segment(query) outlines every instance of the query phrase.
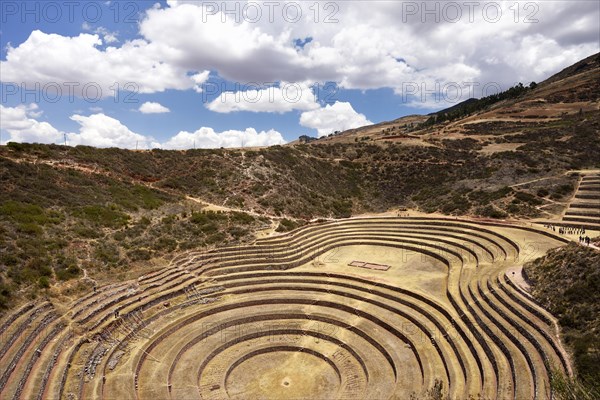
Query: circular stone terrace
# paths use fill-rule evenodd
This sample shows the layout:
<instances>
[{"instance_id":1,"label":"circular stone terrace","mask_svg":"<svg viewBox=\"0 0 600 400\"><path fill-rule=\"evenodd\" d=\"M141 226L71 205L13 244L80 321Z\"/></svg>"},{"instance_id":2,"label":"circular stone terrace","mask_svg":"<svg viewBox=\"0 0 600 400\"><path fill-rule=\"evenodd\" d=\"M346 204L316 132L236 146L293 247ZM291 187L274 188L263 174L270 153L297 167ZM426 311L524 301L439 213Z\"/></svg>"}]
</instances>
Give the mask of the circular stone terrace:
<instances>
[{"instance_id":1,"label":"circular stone terrace","mask_svg":"<svg viewBox=\"0 0 600 400\"><path fill-rule=\"evenodd\" d=\"M132 281L105 286L73 302L64 314L47 301L26 304L0 321L0 398L197 399L405 399L412 395L421 397L439 381L452 398L540 399L549 397L549 367L571 374L570 362L558 339L555 319L540 307L517 285L521 265L568 241L543 228L444 218L401 218L376 217L351 219L310 225L284 235L260 239L248 246L185 254L164 269Z\"/></svg>"}]
</instances>

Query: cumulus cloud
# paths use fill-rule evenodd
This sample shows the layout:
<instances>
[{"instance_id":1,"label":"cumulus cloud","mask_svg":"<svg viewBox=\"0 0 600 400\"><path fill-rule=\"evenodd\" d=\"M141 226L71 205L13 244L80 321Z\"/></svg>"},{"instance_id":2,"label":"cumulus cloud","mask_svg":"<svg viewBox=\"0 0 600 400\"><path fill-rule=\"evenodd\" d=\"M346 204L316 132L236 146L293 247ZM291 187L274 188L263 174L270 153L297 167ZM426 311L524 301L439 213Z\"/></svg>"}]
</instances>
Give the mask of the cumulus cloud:
<instances>
[{"instance_id":1,"label":"cumulus cloud","mask_svg":"<svg viewBox=\"0 0 600 400\"><path fill-rule=\"evenodd\" d=\"M112 32L105 28L101 26L93 30L92 26L85 20L82 25L82 30L87 31L92 31L100 36L104 39L104 43L108 44L115 43L119 42L118 37L118 32Z\"/></svg>"},{"instance_id":2,"label":"cumulus cloud","mask_svg":"<svg viewBox=\"0 0 600 400\"><path fill-rule=\"evenodd\" d=\"M295 110L307 111L316 109L320 107L315 94L310 86L305 83L283 83L276 87L270 87L259 89L221 93L216 99L206 105L209 110L221 113L228 113L238 111L265 112L283 113Z\"/></svg>"},{"instance_id":3,"label":"cumulus cloud","mask_svg":"<svg viewBox=\"0 0 600 400\"><path fill-rule=\"evenodd\" d=\"M143 149L151 148L160 146L158 143L143 135L133 132L118 120L101 113L85 116L76 114L69 118L80 125L79 133L73 133L68 135L69 144L74 145L85 145L97 147L115 147L132 149L136 148Z\"/></svg>"},{"instance_id":4,"label":"cumulus cloud","mask_svg":"<svg viewBox=\"0 0 600 400\"><path fill-rule=\"evenodd\" d=\"M103 97L114 96L116 84L121 88L133 84L136 92L143 93L159 92L169 89L190 89L194 83L177 64L161 62L155 46L143 40L128 41L120 47L108 47L104 50L99 49L103 42L97 34L89 34L83 33L74 37L68 37L35 30L30 35L27 40L17 47L8 47L6 61L0 61L3 82L25 83L28 87L43 86L49 84L60 86L64 95L71 93L96 100Z\"/></svg>"},{"instance_id":5,"label":"cumulus cloud","mask_svg":"<svg viewBox=\"0 0 600 400\"><path fill-rule=\"evenodd\" d=\"M3 142L13 141L20 142L45 143L54 143L63 139L63 134L47 122L42 122L35 120L42 114L38 111L38 106L34 104L29 105L22 105L15 107L7 107L0 105L0 130L7 132L9 136L7 138L3 135Z\"/></svg>"},{"instance_id":6,"label":"cumulus cloud","mask_svg":"<svg viewBox=\"0 0 600 400\"><path fill-rule=\"evenodd\" d=\"M492 2L494 11L499 5L502 18L495 22L484 16L484 3L477 3L472 16L468 8L462 7L459 21L452 21L444 2L436 2L437 12L424 15L425 2L404 2L372 1L335 3L338 8L334 16L338 23L322 23L329 13L321 2L321 14L316 16L312 2L294 3L302 9L302 18L296 23L289 24L282 15L283 6L276 7L273 22L263 4L262 17L254 24L222 13L225 3L218 3L220 10L214 11L214 3L180 0L167 2L166 6L148 8L139 24L139 39L127 41L116 47L116 35L100 27L90 33L72 37L34 31L24 43L8 48L6 61L0 62L2 81L36 83L61 82L99 83L105 96L112 95L110 87L116 83L136 82L141 93L153 93L169 89L201 91L209 70L228 80L244 83L336 81L342 88L359 89L391 88L401 95L407 82L425 83L429 91L436 83L474 81L482 83L497 82L505 88L517 81L540 80L582 58L598 51L597 19L600 9L599 2L578 1L574 2L559 1L531 3L538 9L527 9L519 2L519 15L511 2ZM310 36L313 40L301 47L295 46L295 41ZM409 14L406 3L418 9L414 15ZM538 23L525 23L526 18L537 19ZM235 8L233 2L227 2L228 9ZM222 112L229 108L214 106ZM248 3L241 1L238 10Z\"/></svg>"},{"instance_id":7,"label":"cumulus cloud","mask_svg":"<svg viewBox=\"0 0 600 400\"><path fill-rule=\"evenodd\" d=\"M145 102L140 106L139 111L144 114L152 114L169 113L170 109L156 102Z\"/></svg>"},{"instance_id":8,"label":"cumulus cloud","mask_svg":"<svg viewBox=\"0 0 600 400\"><path fill-rule=\"evenodd\" d=\"M248 128L244 131L234 130L229 130L222 132L216 132L211 128L203 127L194 132L181 131L162 145L165 149L171 149L211 148L255 147L277 145L281 145L286 143L281 133L273 130L257 132L254 128Z\"/></svg>"},{"instance_id":9,"label":"cumulus cloud","mask_svg":"<svg viewBox=\"0 0 600 400\"><path fill-rule=\"evenodd\" d=\"M321 14L317 24L313 3L294 3L301 7L303 16L297 23L289 24L283 19L281 6L275 9L274 20L269 19L263 6L263 16L257 23L235 22L235 15L224 15L220 4L217 12L204 2L168 1L170 7L150 12L140 26L141 33L152 43L159 43L177 54L177 62L190 68L213 69L227 79L240 82L321 82L327 80L338 82L343 88L360 89L393 88L400 95L403 91L403 84L409 82L425 83L430 91L437 82L497 82L504 87L513 84L517 76L522 80L539 80L584 57L598 51L597 23L594 18L600 11L600 5L577 1L577 9L568 2L537 2L534 9L520 4L517 16L513 3L492 1L492 12L484 11L485 3L478 3L472 11L466 6L459 5L461 17L455 22L443 2L436 2L437 12L425 14L425 3L373 1L336 3L338 9L334 16L340 22L333 24L322 23L326 13ZM536 49L527 45L537 34L559 45L531 58ZM525 46L529 52L515 64L512 50ZM314 39L301 48L295 46L295 39L308 37ZM499 65L489 74L486 60L495 57ZM550 71L536 68L540 64L553 66ZM498 20L490 18L497 10L502 17ZM243 9L247 2L240 1L237 10ZM417 9L412 16L408 10L416 5ZM527 23L530 19L537 19L537 23ZM228 3L228 9L235 9L234 5ZM218 35L219 41L211 40Z\"/></svg>"},{"instance_id":10,"label":"cumulus cloud","mask_svg":"<svg viewBox=\"0 0 600 400\"><path fill-rule=\"evenodd\" d=\"M94 32L102 36L103 39L105 44L117 43L119 42L118 37L118 33L109 31L107 29L103 27L98 27Z\"/></svg>"},{"instance_id":11,"label":"cumulus cloud","mask_svg":"<svg viewBox=\"0 0 600 400\"><path fill-rule=\"evenodd\" d=\"M132 149L149 149L154 148L177 149L208 148L257 147L286 144L282 134L274 130L256 132L252 127L245 130L229 130L222 132L216 132L213 128L203 127L193 132L181 131L162 144L151 137L133 131L120 121L101 113L86 116L78 114L73 115L69 118L79 124L79 132L63 132L57 129L47 122L42 122L34 119L42 113L35 104L12 107L7 107L0 105L0 129L2 133L2 142L56 143L63 144L65 134L69 145L84 145L104 148L113 147ZM8 138L4 133L8 133Z\"/></svg>"},{"instance_id":12,"label":"cumulus cloud","mask_svg":"<svg viewBox=\"0 0 600 400\"><path fill-rule=\"evenodd\" d=\"M335 104L326 106L312 111L308 111L301 114L300 125L310 128L317 129L319 136L324 136L332 133L336 131L342 131L372 124L364 115L356 112L350 103L346 102L336 102Z\"/></svg>"},{"instance_id":13,"label":"cumulus cloud","mask_svg":"<svg viewBox=\"0 0 600 400\"><path fill-rule=\"evenodd\" d=\"M207 70L200 73L197 73L191 76L192 81L194 82L194 86L193 89L198 93L202 93L203 91L202 85L209 79L210 71Z\"/></svg>"}]
</instances>

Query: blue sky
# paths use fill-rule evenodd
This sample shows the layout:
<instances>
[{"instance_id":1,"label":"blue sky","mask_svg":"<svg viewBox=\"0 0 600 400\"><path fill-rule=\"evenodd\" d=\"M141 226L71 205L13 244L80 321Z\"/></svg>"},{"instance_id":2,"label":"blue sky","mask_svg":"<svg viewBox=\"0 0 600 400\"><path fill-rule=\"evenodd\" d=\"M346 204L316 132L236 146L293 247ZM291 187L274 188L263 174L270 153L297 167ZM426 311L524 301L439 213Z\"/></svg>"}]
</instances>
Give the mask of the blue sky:
<instances>
[{"instance_id":1,"label":"blue sky","mask_svg":"<svg viewBox=\"0 0 600 400\"><path fill-rule=\"evenodd\" d=\"M95 1L55 2L33 1L2 1L0 19L0 75L2 100L1 141L61 142L66 134L69 143L99 146L183 148L281 144L304 134L316 136L418 113L422 114L445 108L471 96L481 97L483 87L506 88L517 82L539 81L580 59L599 51L598 34L599 2L482 2L472 9L447 7L448 2L430 2L427 9L420 8L425 3L392 1L306 2ZM452 91L460 87L460 96Z\"/></svg>"}]
</instances>

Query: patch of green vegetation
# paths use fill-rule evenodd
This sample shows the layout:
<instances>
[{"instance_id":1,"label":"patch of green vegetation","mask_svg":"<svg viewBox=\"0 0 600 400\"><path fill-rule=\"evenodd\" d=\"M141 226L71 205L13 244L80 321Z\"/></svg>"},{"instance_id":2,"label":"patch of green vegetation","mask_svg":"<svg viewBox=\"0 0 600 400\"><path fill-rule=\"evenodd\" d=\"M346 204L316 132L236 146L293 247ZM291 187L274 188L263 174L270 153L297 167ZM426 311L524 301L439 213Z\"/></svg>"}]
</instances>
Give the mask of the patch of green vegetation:
<instances>
[{"instance_id":1,"label":"patch of green vegetation","mask_svg":"<svg viewBox=\"0 0 600 400\"><path fill-rule=\"evenodd\" d=\"M563 184L552 188L550 197L555 200L557 200L561 199L566 196L572 194L575 190L575 189L574 185L570 184Z\"/></svg>"},{"instance_id":2,"label":"patch of green vegetation","mask_svg":"<svg viewBox=\"0 0 600 400\"><path fill-rule=\"evenodd\" d=\"M524 203L535 206L536 205L540 205L544 202L535 196L528 193L519 191L520 192L516 192L514 196L516 200L517 200Z\"/></svg>"},{"instance_id":3,"label":"patch of green vegetation","mask_svg":"<svg viewBox=\"0 0 600 400\"><path fill-rule=\"evenodd\" d=\"M2 277L0 275L0 310L3 310L8 308L10 304L10 302L12 298L12 289L10 285L6 283Z\"/></svg>"},{"instance_id":4,"label":"patch of green vegetation","mask_svg":"<svg viewBox=\"0 0 600 400\"><path fill-rule=\"evenodd\" d=\"M520 83L512 87L505 91L479 99L471 99L445 110L443 110L434 114L422 124L418 128L422 128L448 121L453 121L464 117L485 109L494 104L502 100L513 99L520 97L528 91L538 86L535 82L531 82L531 84L527 87Z\"/></svg>"},{"instance_id":5,"label":"patch of green vegetation","mask_svg":"<svg viewBox=\"0 0 600 400\"><path fill-rule=\"evenodd\" d=\"M441 207L441 211L446 214L456 214L460 215L466 213L471 207L471 203L466 197L459 193L456 193L450 198L448 202Z\"/></svg>"},{"instance_id":6,"label":"patch of green vegetation","mask_svg":"<svg viewBox=\"0 0 600 400\"><path fill-rule=\"evenodd\" d=\"M146 261L151 259L153 254L152 252L147 249L140 248L136 248L131 250L127 252L127 256L130 260L135 261Z\"/></svg>"},{"instance_id":7,"label":"patch of green vegetation","mask_svg":"<svg viewBox=\"0 0 600 400\"><path fill-rule=\"evenodd\" d=\"M82 207L73 211L73 215L90 222L95 225L103 227L118 228L126 226L130 218L128 215L120 211L116 205L107 206L95 205Z\"/></svg>"},{"instance_id":8,"label":"patch of green vegetation","mask_svg":"<svg viewBox=\"0 0 600 400\"><path fill-rule=\"evenodd\" d=\"M31 204L9 200L0 205L0 218L6 218L20 224L28 224L43 225L51 223L60 223L64 217L61 214L55 211L45 210L35 204Z\"/></svg>"},{"instance_id":9,"label":"patch of green vegetation","mask_svg":"<svg viewBox=\"0 0 600 400\"><path fill-rule=\"evenodd\" d=\"M556 370L553 370L550 375L550 387L551 385L553 399L560 400L596 400L600 398L600 382L596 381L582 383L579 379L566 376L561 372Z\"/></svg>"},{"instance_id":10,"label":"patch of green vegetation","mask_svg":"<svg viewBox=\"0 0 600 400\"><path fill-rule=\"evenodd\" d=\"M525 265L525 271L533 289L533 294L536 299L557 318L563 330L565 342L572 350L573 358L580 382L585 387L595 388L597 394L600 390L600 253L592 249L577 245L573 243L563 248L552 250L544 256Z\"/></svg>"},{"instance_id":11,"label":"patch of green vegetation","mask_svg":"<svg viewBox=\"0 0 600 400\"><path fill-rule=\"evenodd\" d=\"M550 193L547 189L543 188L541 188L537 191L536 195L539 197L547 197Z\"/></svg>"},{"instance_id":12,"label":"patch of green vegetation","mask_svg":"<svg viewBox=\"0 0 600 400\"><path fill-rule=\"evenodd\" d=\"M504 198L513 193L513 189L506 186L502 188L494 191L487 191L479 190L473 191L468 194L468 198L476 204L481 205L486 205L494 201Z\"/></svg>"},{"instance_id":13,"label":"patch of green vegetation","mask_svg":"<svg viewBox=\"0 0 600 400\"><path fill-rule=\"evenodd\" d=\"M46 289L50 287L50 282L47 276L41 276L38 280L38 286L43 289Z\"/></svg>"},{"instance_id":14,"label":"patch of green vegetation","mask_svg":"<svg viewBox=\"0 0 600 400\"><path fill-rule=\"evenodd\" d=\"M118 247L115 243L109 242L105 242L99 244L96 248L94 254L95 259L98 260L106 266L116 266L120 259L120 252Z\"/></svg>"},{"instance_id":15,"label":"patch of green vegetation","mask_svg":"<svg viewBox=\"0 0 600 400\"><path fill-rule=\"evenodd\" d=\"M66 257L62 255L57 257L55 261L54 271L57 279L61 281L65 281L76 278L80 276L82 271L77 264L77 260L71 257Z\"/></svg>"},{"instance_id":16,"label":"patch of green vegetation","mask_svg":"<svg viewBox=\"0 0 600 400\"><path fill-rule=\"evenodd\" d=\"M113 202L127 210L137 211L139 207L149 210L155 209L161 206L164 202L157 192L143 186L138 185L134 185L131 187L127 187L119 185L112 185L109 190Z\"/></svg>"},{"instance_id":17,"label":"patch of green vegetation","mask_svg":"<svg viewBox=\"0 0 600 400\"><path fill-rule=\"evenodd\" d=\"M283 218L279 223L278 227L276 228L276 232L287 232L298 228L302 226L304 224L285 218Z\"/></svg>"},{"instance_id":18,"label":"patch of green vegetation","mask_svg":"<svg viewBox=\"0 0 600 400\"><path fill-rule=\"evenodd\" d=\"M255 223L255 218L251 215L246 213L238 212L232 212L230 215L231 222L244 225L252 224L254 221Z\"/></svg>"},{"instance_id":19,"label":"patch of green vegetation","mask_svg":"<svg viewBox=\"0 0 600 400\"><path fill-rule=\"evenodd\" d=\"M483 217L489 218L500 219L505 218L509 215L507 213L497 208L492 205L488 205L486 206L477 208L476 211L477 214Z\"/></svg>"}]
</instances>

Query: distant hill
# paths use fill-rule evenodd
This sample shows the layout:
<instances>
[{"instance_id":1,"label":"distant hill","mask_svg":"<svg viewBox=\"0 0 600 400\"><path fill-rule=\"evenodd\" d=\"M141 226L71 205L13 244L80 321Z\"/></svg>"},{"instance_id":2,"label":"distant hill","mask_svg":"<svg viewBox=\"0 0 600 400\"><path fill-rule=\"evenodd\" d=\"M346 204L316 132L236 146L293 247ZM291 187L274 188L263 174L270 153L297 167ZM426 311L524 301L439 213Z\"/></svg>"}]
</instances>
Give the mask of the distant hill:
<instances>
[{"instance_id":1,"label":"distant hill","mask_svg":"<svg viewBox=\"0 0 600 400\"><path fill-rule=\"evenodd\" d=\"M517 124L525 120L540 123L550 122L552 118L561 118L567 114L598 111L598 103L600 99L600 52L584 59L539 83L518 85L500 94L480 99L469 99L445 109L426 115L412 115L392 121L350 130L320 139L314 143L369 141L388 141L426 144L431 137L446 136L450 139L458 138L467 131L470 138L478 140L476 128L481 127L479 134L487 135L489 125L472 125L479 120L484 120L497 126L512 119ZM506 133L519 132L517 125L504 124L507 128ZM422 139L416 142L413 136L418 136Z\"/></svg>"},{"instance_id":2,"label":"distant hill","mask_svg":"<svg viewBox=\"0 0 600 400\"><path fill-rule=\"evenodd\" d=\"M478 99L472 98L470 98L451 107L435 112L428 114L428 116L432 116L437 115L451 113L457 110L464 109L478 102Z\"/></svg>"},{"instance_id":3,"label":"distant hill","mask_svg":"<svg viewBox=\"0 0 600 400\"><path fill-rule=\"evenodd\" d=\"M554 75L547 79L543 84L548 84L580 75L590 72L593 73L598 71L600 67L600 53L597 53L586 58L566 68Z\"/></svg>"}]
</instances>

